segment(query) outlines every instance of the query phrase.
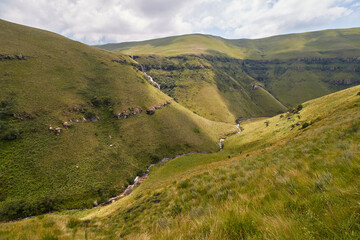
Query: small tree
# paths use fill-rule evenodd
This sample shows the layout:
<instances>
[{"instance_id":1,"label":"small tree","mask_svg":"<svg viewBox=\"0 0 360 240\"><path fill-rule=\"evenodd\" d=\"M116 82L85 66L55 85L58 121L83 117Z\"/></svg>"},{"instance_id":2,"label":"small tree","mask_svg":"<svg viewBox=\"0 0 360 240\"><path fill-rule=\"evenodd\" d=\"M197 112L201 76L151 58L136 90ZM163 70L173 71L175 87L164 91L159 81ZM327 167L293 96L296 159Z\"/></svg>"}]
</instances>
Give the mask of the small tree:
<instances>
[{"instance_id":1,"label":"small tree","mask_svg":"<svg viewBox=\"0 0 360 240\"><path fill-rule=\"evenodd\" d=\"M269 126L270 122L268 120L264 122L267 128Z\"/></svg>"}]
</instances>

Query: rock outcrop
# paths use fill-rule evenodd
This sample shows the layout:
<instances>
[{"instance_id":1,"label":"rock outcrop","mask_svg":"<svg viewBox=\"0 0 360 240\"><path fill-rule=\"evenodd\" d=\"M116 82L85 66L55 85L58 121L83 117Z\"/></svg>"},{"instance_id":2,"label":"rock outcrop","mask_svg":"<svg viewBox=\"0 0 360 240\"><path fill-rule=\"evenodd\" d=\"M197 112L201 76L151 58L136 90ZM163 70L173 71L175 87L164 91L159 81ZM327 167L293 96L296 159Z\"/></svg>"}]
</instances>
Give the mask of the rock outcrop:
<instances>
[{"instance_id":1,"label":"rock outcrop","mask_svg":"<svg viewBox=\"0 0 360 240\"><path fill-rule=\"evenodd\" d=\"M48 126L50 127L48 128L50 132L54 132L56 135L60 135L60 134L62 131L62 129L58 127L53 128L52 126Z\"/></svg>"},{"instance_id":2,"label":"rock outcrop","mask_svg":"<svg viewBox=\"0 0 360 240\"><path fill-rule=\"evenodd\" d=\"M155 113L156 109L155 107L149 107L146 111L147 114L149 115L153 115Z\"/></svg>"},{"instance_id":3,"label":"rock outcrop","mask_svg":"<svg viewBox=\"0 0 360 240\"><path fill-rule=\"evenodd\" d=\"M0 61L5 60L26 60L25 56L21 54L15 55L0 54Z\"/></svg>"},{"instance_id":4,"label":"rock outcrop","mask_svg":"<svg viewBox=\"0 0 360 240\"><path fill-rule=\"evenodd\" d=\"M70 128L72 126L67 122L63 122L63 126L66 128Z\"/></svg>"}]
</instances>

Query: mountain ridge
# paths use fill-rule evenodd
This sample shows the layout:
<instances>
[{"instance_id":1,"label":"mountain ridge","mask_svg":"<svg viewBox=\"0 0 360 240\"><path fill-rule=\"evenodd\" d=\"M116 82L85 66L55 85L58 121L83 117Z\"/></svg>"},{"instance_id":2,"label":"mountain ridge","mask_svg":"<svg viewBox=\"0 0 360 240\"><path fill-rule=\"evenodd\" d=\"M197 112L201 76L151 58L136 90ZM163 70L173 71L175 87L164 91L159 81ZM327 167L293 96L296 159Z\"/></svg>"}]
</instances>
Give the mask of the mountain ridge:
<instances>
[{"instance_id":1,"label":"mountain ridge","mask_svg":"<svg viewBox=\"0 0 360 240\"><path fill-rule=\"evenodd\" d=\"M299 46L305 43L300 40L307 39L315 40L319 37L320 45L308 49L316 53L316 47L320 49L323 42L331 41L331 38L335 39L339 35L343 35L336 39L338 46L341 43L348 44L353 42L346 41L340 37L349 37L355 36L357 40L360 32L360 28L347 28L343 29L332 29L301 33L286 34L257 39L228 39L217 36L202 34L189 34L142 41L117 43L113 43L102 45L96 45L96 47L102 48L113 51L120 51L129 54L139 54L146 55L157 54L167 56L172 56L182 54L189 54L193 53L198 54L205 54L212 50L218 51L219 53L242 59L258 59L281 58L288 58L289 56L274 53L270 51L269 56L261 52L266 47L263 42L274 44L275 48L277 45L288 46L291 51L291 47L286 42L288 38ZM222 45L221 49L219 46L215 46L208 41L205 40L209 37L221 45ZM360 46L355 41L355 46L350 47L349 49L356 50L358 55ZM327 50L332 50L333 45L326 48L326 43L324 48ZM171 46L172 42L174 51L164 46ZM300 54L299 52L293 51L293 53ZM202 43L197 46L196 42ZM191 44L195 42L195 46ZM175 48L180 48L176 50Z\"/></svg>"}]
</instances>

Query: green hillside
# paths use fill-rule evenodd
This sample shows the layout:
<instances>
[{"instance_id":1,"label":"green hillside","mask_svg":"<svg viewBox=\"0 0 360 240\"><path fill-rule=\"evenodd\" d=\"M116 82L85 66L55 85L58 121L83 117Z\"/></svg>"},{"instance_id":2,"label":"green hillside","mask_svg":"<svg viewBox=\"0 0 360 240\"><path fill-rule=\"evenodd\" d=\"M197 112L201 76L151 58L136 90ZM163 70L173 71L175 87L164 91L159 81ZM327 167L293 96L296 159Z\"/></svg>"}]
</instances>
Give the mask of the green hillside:
<instances>
[{"instance_id":1,"label":"green hillside","mask_svg":"<svg viewBox=\"0 0 360 240\"><path fill-rule=\"evenodd\" d=\"M301 57L320 57L324 58L335 57L352 57L360 55L360 28L346 29L328 30L305 33L283 35L259 39L245 39L231 40L209 35L196 34L170 37L158 39L136 42L115 43L97 46L104 49L112 51L122 52L129 55L150 55L154 54L168 56L175 56L185 54L224 54L230 57L245 59L289 59Z\"/></svg>"},{"instance_id":2,"label":"green hillside","mask_svg":"<svg viewBox=\"0 0 360 240\"><path fill-rule=\"evenodd\" d=\"M91 207L95 199L100 203L122 191L137 175L142 173L150 163L185 152L196 151L218 151L218 138L237 130L234 125L213 122L200 117L177 103L149 83L146 76L137 69L137 63L125 55L112 53L79 43L53 33L14 24L0 20L0 187L0 220L27 216L58 209ZM150 107L160 108L151 115L146 113Z\"/></svg>"},{"instance_id":3,"label":"green hillside","mask_svg":"<svg viewBox=\"0 0 360 240\"><path fill-rule=\"evenodd\" d=\"M359 239L360 235L359 179L360 173L360 85L304 103L288 113L269 118L253 119L241 123L242 132L228 138L225 142L223 151L210 154L194 154L178 158L151 168L150 177L129 195L107 206L89 210L63 212L43 215L25 220L0 224L0 234L6 239L129 239Z\"/></svg>"},{"instance_id":4,"label":"green hillside","mask_svg":"<svg viewBox=\"0 0 360 240\"><path fill-rule=\"evenodd\" d=\"M360 28L353 28L296 34L292 34L252 40L246 39L230 40L212 36L196 34L137 42L109 44L98 47L117 52L121 52L134 57L135 61L145 65L147 71L161 86L162 91L174 98L189 109L208 119L219 121L232 122L236 119L246 119L250 117L265 116L271 116L282 111L287 107L295 106L302 102L360 84Z\"/></svg>"},{"instance_id":5,"label":"green hillside","mask_svg":"<svg viewBox=\"0 0 360 240\"><path fill-rule=\"evenodd\" d=\"M184 106L203 117L217 121L222 121L233 123L238 119L244 119L257 116L271 116L286 111L285 107L262 87L260 82L251 77L243 71L241 61L224 57L198 56L190 55L192 56L163 57L155 56L143 57L134 57L135 61L140 62L145 68L147 73L154 78L156 82L160 84L162 91L172 97Z\"/></svg>"}]
</instances>

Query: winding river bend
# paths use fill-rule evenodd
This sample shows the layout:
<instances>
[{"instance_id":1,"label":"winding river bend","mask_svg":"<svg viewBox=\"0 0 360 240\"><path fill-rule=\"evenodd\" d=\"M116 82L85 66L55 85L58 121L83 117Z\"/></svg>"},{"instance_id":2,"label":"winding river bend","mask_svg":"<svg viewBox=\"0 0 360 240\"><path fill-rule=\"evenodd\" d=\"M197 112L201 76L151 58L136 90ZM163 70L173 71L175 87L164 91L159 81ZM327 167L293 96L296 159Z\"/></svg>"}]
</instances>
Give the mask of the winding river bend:
<instances>
[{"instance_id":1,"label":"winding river bend","mask_svg":"<svg viewBox=\"0 0 360 240\"><path fill-rule=\"evenodd\" d=\"M96 206L95 207L107 205L112 203L130 194L134 188L135 187L139 185L147 179L149 175L150 169L152 167L157 164L166 162L186 155L198 153L209 153L205 151L201 152L191 151L191 152L175 156L176 157L170 158L164 158L160 161L155 164L151 164L147 169L145 173L141 176L136 176L133 184L127 186L125 190L120 194L116 196L111 198L104 202ZM223 151L223 144L222 144L228 137L224 138L219 139L219 151ZM232 135L241 133L241 130L240 123L239 123L235 125L237 127L238 131Z\"/></svg>"}]
</instances>

